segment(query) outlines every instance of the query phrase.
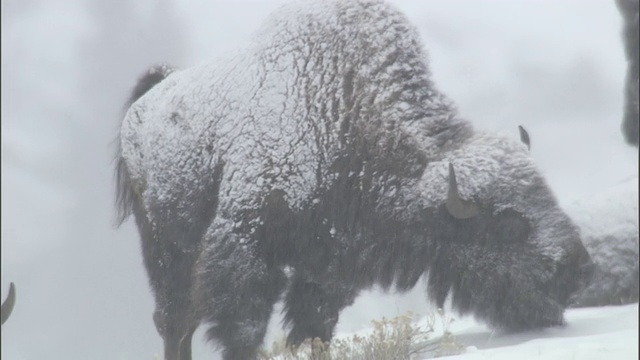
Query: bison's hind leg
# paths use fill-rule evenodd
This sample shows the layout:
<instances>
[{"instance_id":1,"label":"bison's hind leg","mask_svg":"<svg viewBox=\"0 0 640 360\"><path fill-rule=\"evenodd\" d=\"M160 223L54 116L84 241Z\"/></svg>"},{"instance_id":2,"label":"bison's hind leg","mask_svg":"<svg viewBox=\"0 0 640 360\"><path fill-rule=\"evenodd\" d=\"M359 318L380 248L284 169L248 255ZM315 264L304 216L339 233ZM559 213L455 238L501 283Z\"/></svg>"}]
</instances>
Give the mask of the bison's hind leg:
<instances>
[{"instance_id":1,"label":"bison's hind leg","mask_svg":"<svg viewBox=\"0 0 640 360\"><path fill-rule=\"evenodd\" d=\"M262 344L273 308L286 284L286 277L281 269L268 266L253 244L237 234L216 232L207 240L209 245L203 252L196 267L195 298L198 311L202 320L210 325L207 335L209 340L218 342L223 348L223 359L228 360L247 360L256 358L258 348Z\"/></svg>"},{"instance_id":2,"label":"bison's hind leg","mask_svg":"<svg viewBox=\"0 0 640 360\"><path fill-rule=\"evenodd\" d=\"M191 360L191 337L199 323L193 316L192 304L190 296L191 290L191 273L195 258L190 254L181 254L176 250L170 251L162 251L166 259L171 253L172 259L170 264L153 266L147 265L155 297L156 308L153 314L153 320L158 332L164 340L164 351L166 360Z\"/></svg>"},{"instance_id":3,"label":"bison's hind leg","mask_svg":"<svg viewBox=\"0 0 640 360\"><path fill-rule=\"evenodd\" d=\"M144 263L155 298L155 310L153 314L153 320L157 330L164 342L164 359L169 360L191 360L190 339L198 324L193 315L190 295L192 287L192 275L193 267L198 257L198 245L187 248L181 247L155 231L149 220L148 215L141 201L134 201L133 210L141 237Z\"/></svg>"}]
</instances>

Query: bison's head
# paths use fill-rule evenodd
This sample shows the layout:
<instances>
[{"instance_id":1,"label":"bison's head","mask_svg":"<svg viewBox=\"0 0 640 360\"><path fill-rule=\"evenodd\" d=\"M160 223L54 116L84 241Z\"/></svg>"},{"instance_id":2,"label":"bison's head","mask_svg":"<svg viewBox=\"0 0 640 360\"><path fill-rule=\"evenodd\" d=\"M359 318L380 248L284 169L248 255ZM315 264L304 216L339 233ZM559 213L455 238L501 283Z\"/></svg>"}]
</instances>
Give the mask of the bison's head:
<instances>
[{"instance_id":1,"label":"bison's head","mask_svg":"<svg viewBox=\"0 0 640 360\"><path fill-rule=\"evenodd\" d=\"M426 230L431 240L429 283L429 294L441 307L451 291L453 307L463 313L470 312L495 327L511 330L521 330L562 324L564 310L589 281L593 271L592 261L581 241L578 229L561 209L538 169L533 164L526 146L506 138L489 135L476 135L427 170L425 178L430 185L427 195L433 204L428 209Z\"/></svg>"}]
</instances>

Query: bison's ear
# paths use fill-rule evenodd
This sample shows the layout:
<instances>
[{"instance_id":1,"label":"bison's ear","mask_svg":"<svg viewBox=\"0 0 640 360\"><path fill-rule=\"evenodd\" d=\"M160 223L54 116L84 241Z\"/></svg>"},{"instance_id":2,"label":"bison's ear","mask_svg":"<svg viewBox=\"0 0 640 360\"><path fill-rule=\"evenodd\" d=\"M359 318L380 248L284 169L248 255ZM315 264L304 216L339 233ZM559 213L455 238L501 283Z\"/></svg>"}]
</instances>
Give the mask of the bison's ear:
<instances>
[{"instance_id":1,"label":"bison's ear","mask_svg":"<svg viewBox=\"0 0 640 360\"><path fill-rule=\"evenodd\" d=\"M16 295L14 283L10 283L10 287L8 295L6 300L2 303L1 308L1 324L4 324L11 314L12 311L15 304Z\"/></svg>"},{"instance_id":2,"label":"bison's ear","mask_svg":"<svg viewBox=\"0 0 640 360\"><path fill-rule=\"evenodd\" d=\"M530 138L528 132L520 125L517 127L519 128L520 138L522 142L526 145L529 150L530 150Z\"/></svg>"},{"instance_id":3,"label":"bison's ear","mask_svg":"<svg viewBox=\"0 0 640 360\"><path fill-rule=\"evenodd\" d=\"M478 215L479 211L479 207L474 202L460 198L457 185L457 182L453 165L449 162L449 175L448 194L446 206L450 214L457 219L467 219Z\"/></svg>"}]
</instances>

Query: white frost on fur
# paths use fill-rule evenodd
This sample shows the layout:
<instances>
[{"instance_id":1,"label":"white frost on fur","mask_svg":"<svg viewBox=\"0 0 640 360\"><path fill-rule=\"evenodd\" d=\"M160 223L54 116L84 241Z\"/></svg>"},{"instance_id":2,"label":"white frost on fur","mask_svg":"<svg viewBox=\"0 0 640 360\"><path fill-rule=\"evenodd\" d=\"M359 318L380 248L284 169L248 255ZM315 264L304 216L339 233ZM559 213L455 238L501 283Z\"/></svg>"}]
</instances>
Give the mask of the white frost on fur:
<instances>
[{"instance_id":1,"label":"white frost on fur","mask_svg":"<svg viewBox=\"0 0 640 360\"><path fill-rule=\"evenodd\" d=\"M273 186L286 183L287 199L292 207L299 207L319 185L316 176L318 169L326 181L331 179L327 168L340 150L339 131L347 116L344 91L347 73L354 72L352 100L362 106L360 118L365 114L375 114L377 119L350 125L362 127L362 132L388 132L390 142L402 139L434 156L453 135L437 132L455 122L453 105L433 88L424 62L425 58L415 32L401 14L380 1L325 1L287 5L268 21L253 43L233 56L207 65L175 72L135 103L127 113L122 129L122 155L126 160L135 186L144 190L145 201L172 201L177 189L197 188L199 179L212 173L213 168L220 160L225 163L219 208L231 213L237 209L255 206L255 202ZM398 81L393 76L401 71L414 72L417 76ZM406 63L404 55L418 53L418 63ZM427 101L410 103L411 99L427 93ZM413 82L416 89L404 90Z\"/></svg>"},{"instance_id":2,"label":"white frost on fur","mask_svg":"<svg viewBox=\"0 0 640 360\"><path fill-rule=\"evenodd\" d=\"M526 214L538 227L534 241L553 258L563 256L557 245L563 234L545 234L546 229L557 229L556 222L565 220L524 145L514 139L474 132L470 124L458 117L452 103L435 89L426 66L427 60L415 30L400 13L381 1L369 0L343 1L333 0L290 4L274 14L249 46L225 60L174 73L134 104L127 113L122 129L122 149L135 187L142 190L146 207L168 204L188 210L188 200L180 194L198 194L205 186L201 180L212 176L215 165L225 163L216 222L229 221L238 210L255 208L269 191L277 188L286 192L285 198L293 210L302 207L319 187L326 186L335 178L330 168L345 147L340 128L346 124L357 129L358 135L378 145L371 147L376 160L387 157L392 161L403 161L402 146L418 150L429 163L421 179L400 179L401 187L384 188L382 205L400 217L418 215L420 209L442 204L446 195L449 161L454 164L462 197L490 200L498 209L511 207Z\"/></svg>"}]
</instances>

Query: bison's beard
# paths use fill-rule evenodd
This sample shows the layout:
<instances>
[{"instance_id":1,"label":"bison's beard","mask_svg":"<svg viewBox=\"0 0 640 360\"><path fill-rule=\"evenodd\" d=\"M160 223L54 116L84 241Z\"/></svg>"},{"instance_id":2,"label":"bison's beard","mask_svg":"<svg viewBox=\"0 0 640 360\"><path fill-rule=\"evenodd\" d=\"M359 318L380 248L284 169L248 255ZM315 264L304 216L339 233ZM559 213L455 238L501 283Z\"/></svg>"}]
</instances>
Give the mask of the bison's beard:
<instances>
[{"instance_id":1,"label":"bison's beard","mask_svg":"<svg viewBox=\"0 0 640 360\"><path fill-rule=\"evenodd\" d=\"M511 331L516 331L560 325L564 324L563 313L568 303L568 294L559 294L553 290L557 288L553 283L552 264L542 259L526 246L518 245L503 247L484 246L452 245L443 248L431 267L428 278L428 290L430 297L434 299L439 307L442 307L447 294L450 290L453 308L461 314L471 313L478 318L488 323L491 327Z\"/></svg>"},{"instance_id":2,"label":"bison's beard","mask_svg":"<svg viewBox=\"0 0 640 360\"><path fill-rule=\"evenodd\" d=\"M429 215L433 220L427 243L428 294L438 307L443 307L446 299L450 296L453 308L462 314L471 313L494 328L516 331L562 325L564 309L569 306L577 293L585 287L592 272L590 258L586 252L573 249L564 252L565 256L551 257L542 251L533 240L535 228L518 212L510 210L495 213L491 210L484 211L476 218L463 220L455 219L441 209Z\"/></svg>"}]
</instances>

